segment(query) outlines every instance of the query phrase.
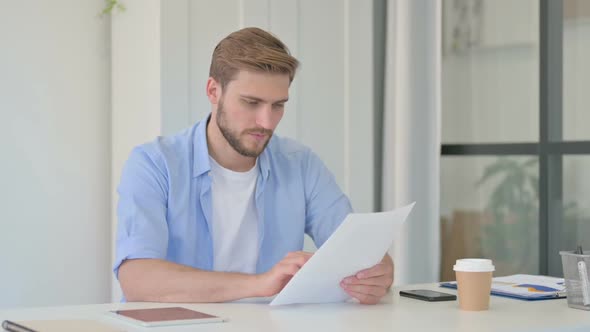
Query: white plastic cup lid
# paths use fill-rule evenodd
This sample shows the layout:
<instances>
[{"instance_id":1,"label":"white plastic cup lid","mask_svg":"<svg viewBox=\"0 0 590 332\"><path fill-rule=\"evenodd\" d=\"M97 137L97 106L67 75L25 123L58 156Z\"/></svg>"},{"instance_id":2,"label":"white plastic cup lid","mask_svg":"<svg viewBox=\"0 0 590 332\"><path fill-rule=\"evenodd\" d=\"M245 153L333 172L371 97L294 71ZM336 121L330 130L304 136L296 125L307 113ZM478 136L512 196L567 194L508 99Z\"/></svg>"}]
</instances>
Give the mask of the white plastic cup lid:
<instances>
[{"instance_id":1,"label":"white plastic cup lid","mask_svg":"<svg viewBox=\"0 0 590 332\"><path fill-rule=\"evenodd\" d=\"M496 270L490 259L474 259L470 258L468 259L460 259L456 260L456 263L453 268L454 271L471 272L491 272Z\"/></svg>"}]
</instances>

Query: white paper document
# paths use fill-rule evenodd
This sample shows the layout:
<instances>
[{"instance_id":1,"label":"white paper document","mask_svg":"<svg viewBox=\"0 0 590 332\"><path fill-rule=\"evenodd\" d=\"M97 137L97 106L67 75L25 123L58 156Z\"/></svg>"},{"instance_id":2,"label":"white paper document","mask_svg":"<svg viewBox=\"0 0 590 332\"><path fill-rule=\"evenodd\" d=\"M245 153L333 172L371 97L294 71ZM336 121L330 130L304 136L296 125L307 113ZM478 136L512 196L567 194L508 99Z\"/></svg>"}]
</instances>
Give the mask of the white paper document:
<instances>
[{"instance_id":1,"label":"white paper document","mask_svg":"<svg viewBox=\"0 0 590 332\"><path fill-rule=\"evenodd\" d=\"M394 236L411 211L415 203L406 206L392 211L375 213L350 213L338 228L297 273L269 305L279 305L299 303L320 303L341 302L351 298L341 287L340 282L345 278L355 274L361 270L372 267L381 261L392 244Z\"/></svg>"}]
</instances>

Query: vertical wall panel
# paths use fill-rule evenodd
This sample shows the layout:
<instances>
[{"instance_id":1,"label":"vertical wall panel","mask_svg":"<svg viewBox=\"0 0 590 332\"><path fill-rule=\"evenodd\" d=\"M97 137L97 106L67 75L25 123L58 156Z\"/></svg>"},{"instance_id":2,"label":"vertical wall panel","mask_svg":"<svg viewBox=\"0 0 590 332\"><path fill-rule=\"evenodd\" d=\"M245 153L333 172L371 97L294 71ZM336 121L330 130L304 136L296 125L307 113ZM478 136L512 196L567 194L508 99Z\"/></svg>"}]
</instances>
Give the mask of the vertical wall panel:
<instances>
[{"instance_id":1,"label":"vertical wall panel","mask_svg":"<svg viewBox=\"0 0 590 332\"><path fill-rule=\"evenodd\" d=\"M112 113L111 118L112 130L111 134L112 154L111 161L112 177L111 181L112 199L112 206L111 211L112 225L111 232L113 247L111 259L111 266L114 261L117 225L116 208L118 199L117 188L119 184L123 167L133 147L152 140L157 136L162 134L162 119L168 119L179 111L186 114L186 110L172 109L162 112L162 92L171 91L162 87L161 65L163 61L161 57L161 2L157 0L126 0L125 4L130 9L121 14L112 16L112 43L111 47L112 71ZM121 291L118 282L114 279L114 275L110 273L113 278L112 293L112 300L118 302L121 298Z\"/></svg>"},{"instance_id":2,"label":"vertical wall panel","mask_svg":"<svg viewBox=\"0 0 590 332\"><path fill-rule=\"evenodd\" d=\"M252 27L258 27L265 30L269 30L270 20L270 10L271 0L239 0L238 3L240 12L239 13L239 28Z\"/></svg>"},{"instance_id":3,"label":"vertical wall panel","mask_svg":"<svg viewBox=\"0 0 590 332\"><path fill-rule=\"evenodd\" d=\"M299 52L302 63L302 67L299 85L300 100L299 107L300 125L299 131L301 135L298 140L313 148L334 174L339 183L343 188L344 182L344 107L345 99L343 95L344 69L344 8L341 0L301 0L300 5L300 48Z\"/></svg>"},{"instance_id":4,"label":"vertical wall panel","mask_svg":"<svg viewBox=\"0 0 590 332\"><path fill-rule=\"evenodd\" d=\"M345 175L348 180L349 196L355 205L355 209L360 212L371 212L374 208L375 194L373 189L375 185L375 153L374 134L375 102L373 96L374 84L373 31L373 2L362 0L348 0L348 23L344 29L347 29L348 47L346 51L349 61L345 64L348 68L347 92L344 96L348 111L349 121L346 133L348 137L345 148L347 157L345 161L347 165Z\"/></svg>"},{"instance_id":5,"label":"vertical wall panel","mask_svg":"<svg viewBox=\"0 0 590 332\"><path fill-rule=\"evenodd\" d=\"M189 64L190 86L189 90L190 110L191 117L190 122L185 125L188 126L204 118L210 111L211 107L205 92L212 52L217 43L224 37L240 27L240 0L225 0L223 1L189 1L190 20L189 25ZM162 1L163 5L166 5L166 1Z\"/></svg>"},{"instance_id":6,"label":"vertical wall panel","mask_svg":"<svg viewBox=\"0 0 590 332\"><path fill-rule=\"evenodd\" d=\"M195 92L190 90L189 61L189 21L190 13L188 12L189 0L166 0L166 4L161 6L161 42L161 84L162 96L161 100L162 118L162 135L170 135L185 127L191 121L190 110L190 95Z\"/></svg>"},{"instance_id":7,"label":"vertical wall panel","mask_svg":"<svg viewBox=\"0 0 590 332\"><path fill-rule=\"evenodd\" d=\"M298 58L299 54L299 0L276 0L271 2L270 9L270 31L281 39L288 47L292 55ZM300 72L298 72L290 88L289 94L289 98L283 118L277 130L278 135L296 138L300 136L299 131L300 123L298 119L299 105L299 98Z\"/></svg>"}]
</instances>

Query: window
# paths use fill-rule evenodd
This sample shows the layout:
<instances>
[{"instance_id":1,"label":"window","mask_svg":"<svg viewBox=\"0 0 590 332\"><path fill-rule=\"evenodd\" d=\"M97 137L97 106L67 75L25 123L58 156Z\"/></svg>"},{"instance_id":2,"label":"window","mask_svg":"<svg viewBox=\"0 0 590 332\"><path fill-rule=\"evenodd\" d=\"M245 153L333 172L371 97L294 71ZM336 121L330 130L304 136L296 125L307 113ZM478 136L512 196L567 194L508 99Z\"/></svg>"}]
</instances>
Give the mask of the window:
<instances>
[{"instance_id":1,"label":"window","mask_svg":"<svg viewBox=\"0 0 590 332\"><path fill-rule=\"evenodd\" d=\"M453 279L452 262L459 257L489 257L495 261L498 275L518 273L562 274L559 250L573 250L578 243L590 247L590 241L580 233L590 234L590 128L590 93L585 92L590 84L590 40L590 2L582 0L530 0L517 2L509 0L453 0L443 2L443 49L441 182L442 280Z\"/></svg>"}]
</instances>

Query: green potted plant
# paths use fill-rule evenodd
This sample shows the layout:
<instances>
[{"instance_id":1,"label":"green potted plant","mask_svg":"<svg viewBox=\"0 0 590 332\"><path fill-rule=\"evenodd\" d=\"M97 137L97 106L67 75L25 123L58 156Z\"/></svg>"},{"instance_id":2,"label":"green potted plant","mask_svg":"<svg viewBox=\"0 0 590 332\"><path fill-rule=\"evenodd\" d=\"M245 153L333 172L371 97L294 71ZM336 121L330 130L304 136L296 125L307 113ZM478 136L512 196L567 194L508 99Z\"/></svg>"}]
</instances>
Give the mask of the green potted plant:
<instances>
[{"instance_id":1,"label":"green potted plant","mask_svg":"<svg viewBox=\"0 0 590 332\"><path fill-rule=\"evenodd\" d=\"M538 157L520 161L506 157L502 157L486 167L482 176L476 183L476 187L481 188L485 183L494 185L486 207L487 212L491 214L491 221L482 227L481 245L484 254L495 260L498 275L505 275L519 273L537 274L539 258L538 254L539 244L539 196ZM582 217L581 211L576 202L567 202L562 204L560 214L563 218L563 224L561 237L564 251L570 249L565 241L571 241L578 238L580 225L590 227L590 219Z\"/></svg>"},{"instance_id":2,"label":"green potted plant","mask_svg":"<svg viewBox=\"0 0 590 332\"><path fill-rule=\"evenodd\" d=\"M495 184L489 197L486 209L491 216L490 224L483 225L481 239L483 252L495 261L498 275L520 273L538 273L538 251L539 189L537 172L538 166L538 158L533 158L522 161L502 157L486 167L483 174L476 184L477 188L490 183Z\"/></svg>"}]
</instances>

